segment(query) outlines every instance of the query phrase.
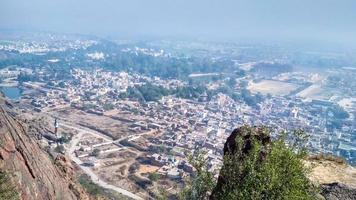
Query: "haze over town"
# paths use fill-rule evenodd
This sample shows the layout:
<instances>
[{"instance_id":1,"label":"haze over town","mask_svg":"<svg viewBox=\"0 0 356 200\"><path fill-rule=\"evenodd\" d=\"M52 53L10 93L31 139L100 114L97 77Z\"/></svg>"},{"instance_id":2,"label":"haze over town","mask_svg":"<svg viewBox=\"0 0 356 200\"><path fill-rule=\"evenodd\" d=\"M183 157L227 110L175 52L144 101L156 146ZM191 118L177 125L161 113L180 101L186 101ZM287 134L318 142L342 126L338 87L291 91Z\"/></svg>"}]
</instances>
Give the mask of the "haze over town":
<instances>
[{"instance_id":1,"label":"haze over town","mask_svg":"<svg viewBox=\"0 0 356 200\"><path fill-rule=\"evenodd\" d=\"M254 126L265 126L271 129L271 138L276 139L283 131L304 130L310 137L304 145L312 155L323 154L341 157L349 165L356 165L356 25L356 1L306 0L293 1L277 0L266 1L222 0L179 0L167 1L161 0L99 1L69 0L53 1L37 0L32 1L14 0L0 2L0 90L7 98L14 116L30 126L26 131L52 159L64 154L76 167L76 176L84 187L93 184L97 187L105 189L105 195L113 196L113 192L121 197L136 199L155 199L162 189L175 199L185 186L185 181L194 175L196 171L188 156L204 150L208 170L216 179L223 163L224 143L235 128L247 124ZM355 186L356 180L344 179Z\"/></svg>"},{"instance_id":2,"label":"haze over town","mask_svg":"<svg viewBox=\"0 0 356 200\"><path fill-rule=\"evenodd\" d=\"M295 1L273 0L269 1L225 0L221 1L211 0L178 0L169 1L159 0L146 1L142 0L122 1L112 1L108 0L100 1L90 1L80 0L76 1L64 0L47 1L43 0L35 0L30 2L25 0L17 0L9 1L1 1L0 16L0 27L7 29L17 29L50 31L66 33L73 33L92 34L105 37L113 37L117 39L127 38L143 40L147 37L159 38L166 37L201 39L227 41L231 40L238 41L249 39L269 41L276 41L283 40L300 42L304 40L318 42L327 42L347 44L355 44L356 24L354 24L356 3L351 0L334 1L330 0L317 0L313 1L303 0Z\"/></svg>"}]
</instances>

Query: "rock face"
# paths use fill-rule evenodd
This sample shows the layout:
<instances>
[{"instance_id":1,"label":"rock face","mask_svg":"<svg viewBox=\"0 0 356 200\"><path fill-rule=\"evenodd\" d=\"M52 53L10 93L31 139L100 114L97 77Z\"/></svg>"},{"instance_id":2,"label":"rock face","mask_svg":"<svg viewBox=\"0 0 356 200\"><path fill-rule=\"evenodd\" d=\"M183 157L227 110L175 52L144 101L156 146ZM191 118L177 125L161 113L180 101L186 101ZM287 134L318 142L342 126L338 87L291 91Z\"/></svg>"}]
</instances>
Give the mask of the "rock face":
<instances>
[{"instance_id":1,"label":"rock face","mask_svg":"<svg viewBox=\"0 0 356 200\"><path fill-rule=\"evenodd\" d=\"M227 156L229 154L236 154L237 151L240 151L238 160L243 160L253 147L253 140L260 141L264 148L259 152L260 156L260 160L261 162L265 159L269 149L271 143L271 139L269 135L264 133L263 128L256 128L255 132L247 131L243 126L234 130L228 138L224 145L224 156ZM211 200L215 200L219 199L218 193L223 190L224 186L229 183L228 176L227 178L222 175L223 174L225 163L220 172L217 183L210 197ZM237 138L243 139L240 144L237 142Z\"/></svg>"},{"instance_id":2,"label":"rock face","mask_svg":"<svg viewBox=\"0 0 356 200\"><path fill-rule=\"evenodd\" d=\"M70 162L64 156L60 155L53 161L38 145L26 132L25 126L18 121L5 110L5 105L0 103L0 170L12 173L13 175L13 180L20 195L21 199L28 200L32 200L64 199L68 200L77 199L89 199L87 195L81 187L74 182L73 169Z\"/></svg>"},{"instance_id":3,"label":"rock face","mask_svg":"<svg viewBox=\"0 0 356 200\"><path fill-rule=\"evenodd\" d=\"M356 198L356 189L343 184L337 183L332 183L328 184L325 184L321 185L321 189L322 189L321 195L327 200L355 200Z\"/></svg>"}]
</instances>

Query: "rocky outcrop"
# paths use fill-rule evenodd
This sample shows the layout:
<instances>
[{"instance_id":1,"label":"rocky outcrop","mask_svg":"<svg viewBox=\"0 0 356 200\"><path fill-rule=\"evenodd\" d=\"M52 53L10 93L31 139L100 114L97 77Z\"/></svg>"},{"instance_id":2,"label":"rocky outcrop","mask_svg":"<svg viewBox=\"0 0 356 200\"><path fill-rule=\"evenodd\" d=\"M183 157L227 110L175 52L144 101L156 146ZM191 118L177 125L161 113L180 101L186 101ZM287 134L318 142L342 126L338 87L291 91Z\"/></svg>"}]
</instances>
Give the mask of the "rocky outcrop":
<instances>
[{"instance_id":1,"label":"rocky outcrop","mask_svg":"<svg viewBox=\"0 0 356 200\"><path fill-rule=\"evenodd\" d=\"M20 194L21 199L28 200L32 200L64 199L68 200L77 199L89 199L89 198L82 188L75 182L73 168L68 160L63 155L59 155L55 160L51 159L27 133L25 126L15 119L15 117L10 114L5 110L6 106L7 105L3 104L0 107L0 170L13 174L13 180L17 189Z\"/></svg>"},{"instance_id":2,"label":"rocky outcrop","mask_svg":"<svg viewBox=\"0 0 356 200\"><path fill-rule=\"evenodd\" d=\"M319 185L321 190L320 195L320 199L329 200L356 200L356 170L355 168L344 163L336 162L335 160L327 159L314 159L305 160L306 166L310 168L311 172L308 178L317 185ZM252 127L250 131L245 131L244 126L234 130L228 138L224 146L224 157L231 154L238 155L238 160L243 160L245 156L253 147L253 141L259 141L263 147L259 153L260 161L263 162L270 149L271 139L269 135L264 133L263 128L258 128ZM222 175L225 169L225 162L221 169L217 183L209 199L215 200L218 193L222 191L224 187L224 185L229 184L229 177L225 177Z\"/></svg>"},{"instance_id":3,"label":"rocky outcrop","mask_svg":"<svg viewBox=\"0 0 356 200\"><path fill-rule=\"evenodd\" d=\"M322 184L321 187L321 195L327 200L356 200L356 189L340 183L332 183L328 184Z\"/></svg>"},{"instance_id":4,"label":"rocky outcrop","mask_svg":"<svg viewBox=\"0 0 356 200\"><path fill-rule=\"evenodd\" d=\"M238 161L243 160L253 147L253 141L260 141L265 148L261 148L260 157L259 155L261 163L265 158L267 153L268 153L271 141L270 135L265 133L262 127L258 128L252 128L256 131L251 131L242 126L242 127L235 129L227 139L224 145L224 156L233 155L238 155ZM225 162L220 172L217 183L210 197L211 200L218 199L217 194L222 191L225 185L229 184L229 177L224 177ZM241 143L238 143L238 139L241 139ZM245 175L240 175L243 176Z\"/></svg>"}]
</instances>

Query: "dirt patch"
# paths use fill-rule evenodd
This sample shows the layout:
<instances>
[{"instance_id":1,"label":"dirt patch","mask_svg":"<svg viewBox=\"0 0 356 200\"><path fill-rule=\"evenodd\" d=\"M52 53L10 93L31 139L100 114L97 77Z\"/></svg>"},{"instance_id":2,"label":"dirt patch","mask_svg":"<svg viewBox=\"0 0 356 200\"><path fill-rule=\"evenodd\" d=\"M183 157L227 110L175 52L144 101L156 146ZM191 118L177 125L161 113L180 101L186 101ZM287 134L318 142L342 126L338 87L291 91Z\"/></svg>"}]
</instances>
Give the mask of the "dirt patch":
<instances>
[{"instance_id":1,"label":"dirt patch","mask_svg":"<svg viewBox=\"0 0 356 200\"><path fill-rule=\"evenodd\" d=\"M149 165L140 165L139 169L138 170L139 173L142 174L156 172L159 168L160 167Z\"/></svg>"},{"instance_id":2,"label":"dirt patch","mask_svg":"<svg viewBox=\"0 0 356 200\"><path fill-rule=\"evenodd\" d=\"M344 164L339 163L332 161L325 160L321 161L309 161L305 164L311 168L310 179L317 182L321 184L325 184L337 182L345 184L349 186L354 187L356 188L356 170L354 167Z\"/></svg>"}]
</instances>

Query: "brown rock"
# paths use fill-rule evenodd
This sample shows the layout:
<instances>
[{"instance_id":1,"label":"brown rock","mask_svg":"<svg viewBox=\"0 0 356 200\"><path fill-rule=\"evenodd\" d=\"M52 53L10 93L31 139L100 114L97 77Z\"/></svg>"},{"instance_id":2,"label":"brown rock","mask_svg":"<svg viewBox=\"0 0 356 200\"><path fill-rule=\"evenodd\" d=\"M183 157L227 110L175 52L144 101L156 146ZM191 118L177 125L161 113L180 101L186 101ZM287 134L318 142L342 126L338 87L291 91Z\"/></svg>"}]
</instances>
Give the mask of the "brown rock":
<instances>
[{"instance_id":1,"label":"brown rock","mask_svg":"<svg viewBox=\"0 0 356 200\"><path fill-rule=\"evenodd\" d=\"M79 185L74 182L73 169L69 161L63 156L57 157L54 162L49 157L47 153L42 150L39 146L26 132L26 128L18 121L6 111L4 105L0 105L0 170L9 172L14 175L13 179L22 199L27 200L33 200L64 199L68 200L77 199L90 199L84 191Z\"/></svg>"},{"instance_id":2,"label":"brown rock","mask_svg":"<svg viewBox=\"0 0 356 200\"><path fill-rule=\"evenodd\" d=\"M253 141L260 141L264 147L260 153L260 160L263 161L268 153L270 144L271 144L271 139L269 135L264 133L263 127L251 127L243 126L234 130L228 138L224 145L224 156L233 155L238 155L237 160L243 160L253 147ZM225 171L224 167L226 164L224 163L219 175L218 179L217 184L211 194L210 199L213 200L218 199L217 194L222 191L225 185L229 183L229 177L224 177ZM241 139L241 143L237 143L238 139Z\"/></svg>"}]
</instances>

